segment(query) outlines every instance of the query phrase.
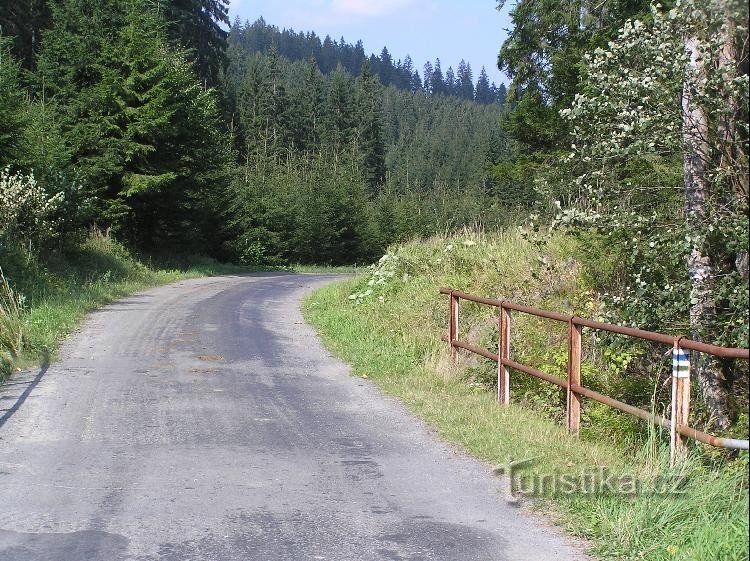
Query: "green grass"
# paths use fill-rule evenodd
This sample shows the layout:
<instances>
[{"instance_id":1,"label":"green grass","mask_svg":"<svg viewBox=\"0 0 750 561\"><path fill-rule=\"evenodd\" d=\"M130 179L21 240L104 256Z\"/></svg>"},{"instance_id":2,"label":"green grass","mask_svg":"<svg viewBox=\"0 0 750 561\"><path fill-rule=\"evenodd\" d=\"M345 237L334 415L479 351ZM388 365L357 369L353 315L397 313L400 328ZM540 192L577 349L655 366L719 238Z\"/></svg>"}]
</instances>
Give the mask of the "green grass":
<instances>
[{"instance_id":1,"label":"green grass","mask_svg":"<svg viewBox=\"0 0 750 561\"><path fill-rule=\"evenodd\" d=\"M78 326L85 314L119 298L147 288L189 278L222 274L249 272L254 269L223 264L209 258L202 257L163 259L147 263L138 259L113 239L95 231L75 250L51 256L44 264L26 263L19 259L6 259L5 273L11 280L17 293L24 294L24 310L15 320L15 326L23 332L23 341L20 352L14 357L4 344L0 369L0 379L16 369L32 367L52 358L61 341ZM10 330L0 322L0 328L4 333ZM10 317L0 312L0 319ZM12 266L20 261L21 265Z\"/></svg>"},{"instance_id":2,"label":"green grass","mask_svg":"<svg viewBox=\"0 0 750 561\"><path fill-rule=\"evenodd\" d=\"M351 274L356 273L362 270L363 268L355 265L347 266L299 264L286 266L279 268L282 270L298 273L306 274L307 273L330 274Z\"/></svg>"},{"instance_id":3,"label":"green grass","mask_svg":"<svg viewBox=\"0 0 750 561\"><path fill-rule=\"evenodd\" d=\"M552 518L572 534L588 540L592 554L603 559L705 560L747 560L748 542L748 517L747 454L719 464L707 464L696 449L691 457L676 469L669 468L664 435L641 426L636 431L630 418L587 405L584 417L586 429L580 438L569 437L558 420L559 407L546 405L561 396L557 391L531 384L522 373L512 374L513 406L497 406L487 376L495 366L481 359L463 358L458 368L451 365L440 335L445 329L448 302L436 292L443 285L481 294L499 296L552 309L584 313L592 308L591 292L583 285L569 256L576 251L572 241L559 236L543 248L515 234L482 236L469 232L454 238L440 237L392 249L378 267L367 274L319 289L305 300L305 316L317 327L329 348L352 365L354 374L371 379L386 392L399 398L417 415L433 425L442 437L494 465L535 457L524 475L591 473L605 465L612 474L633 477L646 491L662 476L685 476L685 483L679 496L643 492L634 496L610 494L540 497L531 506ZM557 346L565 335L519 318L515 325L513 353L524 361L548 370L556 366ZM484 308L462 305L462 337L492 345L494 318ZM591 358L584 376L594 377L593 365L607 366ZM612 371L600 373L602 383L614 375Z\"/></svg>"}]
</instances>

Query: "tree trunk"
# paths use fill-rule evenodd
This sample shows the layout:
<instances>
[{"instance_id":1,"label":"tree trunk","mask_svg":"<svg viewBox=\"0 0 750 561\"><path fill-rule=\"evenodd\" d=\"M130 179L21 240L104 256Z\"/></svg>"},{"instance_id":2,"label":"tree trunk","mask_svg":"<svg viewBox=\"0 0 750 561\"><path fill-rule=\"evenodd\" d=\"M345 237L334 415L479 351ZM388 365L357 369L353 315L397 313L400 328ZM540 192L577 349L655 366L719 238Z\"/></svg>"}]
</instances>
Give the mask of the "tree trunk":
<instances>
[{"instance_id":1,"label":"tree trunk","mask_svg":"<svg viewBox=\"0 0 750 561\"><path fill-rule=\"evenodd\" d=\"M741 102L736 96L731 94L731 90L724 100L726 107L726 112L718 119L718 139L720 151L720 158L719 165L736 196L746 200L748 196L747 156L742 147L742 142L737 130L737 123L741 116ZM718 55L718 69L724 83L731 83L738 75L739 58L737 44L737 29L733 12L725 0L718 5L725 16L725 23L721 30L721 44Z\"/></svg>"},{"instance_id":2,"label":"tree trunk","mask_svg":"<svg viewBox=\"0 0 750 561\"><path fill-rule=\"evenodd\" d=\"M682 101L683 115L684 171L685 194L684 207L687 233L691 238L691 247L687 259L688 272L691 283L690 306L691 337L699 341L710 342L715 335L716 307L714 300L714 263L705 249L705 228L708 217L707 204L709 189L705 171L705 167L709 153L709 131L708 120L704 110L695 102L688 78L684 87ZM703 398L710 411L715 429L726 429L730 423L728 394L720 363L714 356L703 353L694 353L694 366ZM693 36L685 39L685 47L690 56L688 75L700 76L703 72L699 40Z\"/></svg>"}]
</instances>

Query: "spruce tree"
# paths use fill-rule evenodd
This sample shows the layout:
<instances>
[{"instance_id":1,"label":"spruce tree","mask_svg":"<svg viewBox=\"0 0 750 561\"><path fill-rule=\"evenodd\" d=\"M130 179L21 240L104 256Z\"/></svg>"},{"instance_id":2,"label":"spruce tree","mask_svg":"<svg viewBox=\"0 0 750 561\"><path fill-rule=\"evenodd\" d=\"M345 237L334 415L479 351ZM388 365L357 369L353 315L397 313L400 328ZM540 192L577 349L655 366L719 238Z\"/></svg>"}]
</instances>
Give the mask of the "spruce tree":
<instances>
[{"instance_id":1,"label":"spruce tree","mask_svg":"<svg viewBox=\"0 0 750 561\"><path fill-rule=\"evenodd\" d=\"M455 74L452 66L449 66L448 70L446 71L445 80L446 93L449 95L454 95L458 94L457 82Z\"/></svg>"},{"instance_id":2,"label":"spruce tree","mask_svg":"<svg viewBox=\"0 0 750 561\"><path fill-rule=\"evenodd\" d=\"M21 139L25 124L25 95L19 84L19 64L10 52L11 40L0 35L0 168L12 163L17 163L22 156L21 149Z\"/></svg>"},{"instance_id":3,"label":"spruce tree","mask_svg":"<svg viewBox=\"0 0 750 561\"><path fill-rule=\"evenodd\" d=\"M325 144L324 148L338 157L350 144L355 124L354 117L354 90L351 76L339 65L329 78L325 106L323 139Z\"/></svg>"},{"instance_id":4,"label":"spruce tree","mask_svg":"<svg viewBox=\"0 0 750 561\"><path fill-rule=\"evenodd\" d=\"M485 67L483 66L476 84L475 97L475 101L482 104L488 104L495 101L495 95L491 88L487 73Z\"/></svg>"},{"instance_id":5,"label":"spruce tree","mask_svg":"<svg viewBox=\"0 0 750 561\"><path fill-rule=\"evenodd\" d=\"M146 0L87 2L83 0L65 0L53 9L53 28L45 35L36 78L55 101L52 105L69 158L67 169L81 179L88 200L94 201L94 215L100 223L124 228L134 241L149 246L161 240L176 238L193 241L198 233L211 228L203 224L196 226L210 215L205 190L220 177L225 159L218 136L218 114L213 94L198 82L186 57L168 47L163 21L149 9Z\"/></svg>"},{"instance_id":6,"label":"spruce tree","mask_svg":"<svg viewBox=\"0 0 750 561\"><path fill-rule=\"evenodd\" d=\"M311 58L307 61L301 89L295 99L297 107L297 130L296 135L299 147L305 151L315 151L319 146L322 125L323 109L323 81L314 58Z\"/></svg>"},{"instance_id":7,"label":"spruce tree","mask_svg":"<svg viewBox=\"0 0 750 561\"><path fill-rule=\"evenodd\" d=\"M230 24L228 13L229 0L158 0L160 13L164 14L168 23L168 33L175 47L189 49L188 57L195 61L195 68L199 76L208 85L215 87L219 85L221 73L227 62L225 53L227 46L227 33L221 26Z\"/></svg>"},{"instance_id":8,"label":"spruce tree","mask_svg":"<svg viewBox=\"0 0 750 561\"><path fill-rule=\"evenodd\" d=\"M50 26L50 2L46 0L7 0L0 3L0 34L13 38L12 51L14 55L25 69L33 69L36 55L39 49L42 32Z\"/></svg>"},{"instance_id":9,"label":"spruce tree","mask_svg":"<svg viewBox=\"0 0 750 561\"><path fill-rule=\"evenodd\" d=\"M369 65L365 64L357 81L356 117L357 129L357 143L362 163L361 172L367 186L373 193L382 183L385 176L384 145L382 133L382 108L378 81L370 70Z\"/></svg>"},{"instance_id":10,"label":"spruce tree","mask_svg":"<svg viewBox=\"0 0 750 561\"><path fill-rule=\"evenodd\" d=\"M441 63L439 58L437 58L433 67L430 81L431 89L431 93L435 95L446 94L446 88L443 75L441 68Z\"/></svg>"},{"instance_id":11,"label":"spruce tree","mask_svg":"<svg viewBox=\"0 0 750 561\"><path fill-rule=\"evenodd\" d=\"M470 100L474 100L474 91L472 71L470 64L466 62L462 59L459 64L458 68L457 83L457 94L465 99Z\"/></svg>"}]
</instances>

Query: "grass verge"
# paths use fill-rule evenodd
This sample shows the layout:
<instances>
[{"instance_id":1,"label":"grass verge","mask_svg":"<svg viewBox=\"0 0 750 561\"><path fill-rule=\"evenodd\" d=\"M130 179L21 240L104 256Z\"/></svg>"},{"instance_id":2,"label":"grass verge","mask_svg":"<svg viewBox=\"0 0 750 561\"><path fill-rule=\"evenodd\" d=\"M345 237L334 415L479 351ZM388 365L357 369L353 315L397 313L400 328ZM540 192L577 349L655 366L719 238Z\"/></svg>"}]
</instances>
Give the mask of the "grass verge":
<instances>
[{"instance_id":1,"label":"grass verge","mask_svg":"<svg viewBox=\"0 0 750 561\"><path fill-rule=\"evenodd\" d=\"M588 431L579 439L569 437L544 403L560 396L524 386L522 375L514 375L512 385L524 404L498 407L475 359L466 360L457 368L450 367L440 338L446 319L447 304L436 293L441 284L488 295L501 291L502 296L555 309L586 307L586 289L576 277L569 256L574 249L569 240L559 238L540 255L539 248L515 235L479 236L473 234L455 238L437 238L392 249L369 274L324 287L309 296L304 303L305 318L318 328L328 348L352 365L354 374L371 379L386 392L399 398L417 415L435 427L441 436L491 464L507 465L510 461L534 458L521 475L524 489L541 480L531 507L551 515L565 530L590 542L592 555L603 559L696 560L747 560L748 542L748 517L747 454L720 464L708 464L697 454L671 470L663 435L653 432L627 432L630 420L613 421L592 407L586 421L606 424L608 430ZM549 366L553 366L557 336L530 324L517 326L535 346L544 345L553 350ZM471 326L487 323L482 311L468 307L462 319L466 337L483 339L482 331ZM570 477L577 492L567 493L551 487L549 476ZM550 359L549 353L516 346L518 354L542 361ZM591 487L598 492L586 493L586 484L596 480L600 483L609 478L629 487Z\"/></svg>"},{"instance_id":2,"label":"grass verge","mask_svg":"<svg viewBox=\"0 0 750 561\"><path fill-rule=\"evenodd\" d=\"M53 255L43 263L24 263L20 266L6 266L5 274L13 281L13 289L0 290L0 331L21 339L21 345L0 345L0 380L16 369L32 367L52 358L61 340L73 331L87 313L123 296L151 287L189 278L261 270L223 264L206 257L183 258L169 262L157 261L147 264L133 256L127 249L110 237L94 231L78 248L65 254Z\"/></svg>"}]
</instances>

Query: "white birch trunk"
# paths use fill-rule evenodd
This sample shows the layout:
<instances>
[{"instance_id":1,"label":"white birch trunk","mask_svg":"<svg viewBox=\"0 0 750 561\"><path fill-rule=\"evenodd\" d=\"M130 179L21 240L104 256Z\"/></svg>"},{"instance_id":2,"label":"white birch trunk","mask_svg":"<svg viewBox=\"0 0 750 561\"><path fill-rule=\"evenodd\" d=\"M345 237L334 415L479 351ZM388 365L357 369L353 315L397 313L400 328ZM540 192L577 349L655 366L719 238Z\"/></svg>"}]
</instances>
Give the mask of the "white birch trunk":
<instances>
[{"instance_id":1,"label":"white birch trunk","mask_svg":"<svg viewBox=\"0 0 750 561\"><path fill-rule=\"evenodd\" d=\"M716 308L714 300L714 266L710 256L705 252L703 235L707 219L707 203L709 188L705 172L706 163L709 156L709 126L705 111L694 101L688 78L683 91L682 105L683 113L684 164L685 199L684 204L686 229L693 241L687 260L688 270L691 283L690 318L692 338L710 343L716 323ZM703 353L693 353L696 373L703 398L712 415L715 428L726 429L730 425L728 395L720 364L716 358ZM690 56L688 72L694 76L701 76L703 71L699 40L695 37L685 39L685 47Z\"/></svg>"}]
</instances>

